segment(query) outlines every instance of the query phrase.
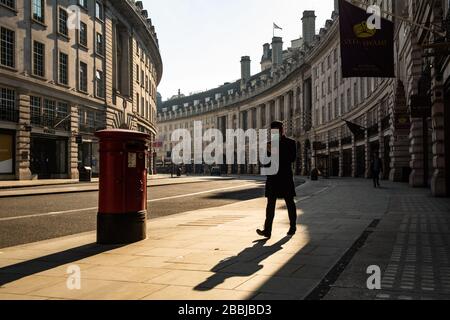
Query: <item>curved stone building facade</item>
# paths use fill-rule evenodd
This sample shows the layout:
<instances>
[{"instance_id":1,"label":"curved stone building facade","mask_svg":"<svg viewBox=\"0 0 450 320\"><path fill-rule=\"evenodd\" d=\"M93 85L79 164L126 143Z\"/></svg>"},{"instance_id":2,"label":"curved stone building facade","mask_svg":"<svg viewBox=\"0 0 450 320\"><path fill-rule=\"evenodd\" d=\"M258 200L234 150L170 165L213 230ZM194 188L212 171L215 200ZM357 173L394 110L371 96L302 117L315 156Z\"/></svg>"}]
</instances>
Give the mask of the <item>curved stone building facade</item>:
<instances>
[{"instance_id":1,"label":"curved stone building facade","mask_svg":"<svg viewBox=\"0 0 450 320\"><path fill-rule=\"evenodd\" d=\"M92 167L94 174L98 173L98 143L94 135L95 131L106 128L125 128L149 133L154 138L157 132L156 123L157 86L162 78L162 63L155 29L141 1L75 0L0 0L1 51L0 60L0 179L17 179L78 178L78 166Z\"/></svg>"},{"instance_id":2,"label":"curved stone building facade","mask_svg":"<svg viewBox=\"0 0 450 320\"><path fill-rule=\"evenodd\" d=\"M420 174L424 171L422 142L418 138L421 128L410 114L410 97L417 89L419 78L413 76L420 68L414 64L423 52L411 46L409 38L416 30L409 24L396 21L395 54L397 79L375 78L342 78L341 73L339 26L337 6L335 10L318 34L311 36L311 30L315 30L315 13L306 10L302 19L304 33L302 38L294 40L290 48L283 50L282 38L274 37L271 45L265 43L261 62L262 72L252 76L247 65L250 58L242 57L241 79L218 88L188 97L176 97L163 103L158 113L159 139L164 144L157 155L160 161L169 160L172 147L170 140L172 131L181 128L193 128L193 121L203 121L204 127L221 129L252 128L259 129L268 128L272 120L284 121L288 135L298 141L297 174L308 175L312 168L317 168L326 176L353 177L370 177L370 161L374 155L379 155L384 164L384 178L394 181L410 182L413 186L431 186L435 195L448 195L448 187L442 178L448 177L449 155L444 153L445 137L449 132L448 118L445 126L441 107L437 107L440 113L426 120L429 124L429 147L427 153L430 175L427 181ZM438 8L424 8L420 1L400 2L382 1L382 10L393 13L408 11L411 19L425 18L419 12L436 12L435 23L444 24L448 11L443 0ZM229 173L258 173L260 169L254 166L228 166L223 169ZM448 78L448 59L439 65L443 76L441 86ZM359 126L359 133L352 132L346 121ZM433 173L439 177L432 180ZM425 19L433 19L432 14ZM445 104L443 98L439 102Z\"/></svg>"}]
</instances>

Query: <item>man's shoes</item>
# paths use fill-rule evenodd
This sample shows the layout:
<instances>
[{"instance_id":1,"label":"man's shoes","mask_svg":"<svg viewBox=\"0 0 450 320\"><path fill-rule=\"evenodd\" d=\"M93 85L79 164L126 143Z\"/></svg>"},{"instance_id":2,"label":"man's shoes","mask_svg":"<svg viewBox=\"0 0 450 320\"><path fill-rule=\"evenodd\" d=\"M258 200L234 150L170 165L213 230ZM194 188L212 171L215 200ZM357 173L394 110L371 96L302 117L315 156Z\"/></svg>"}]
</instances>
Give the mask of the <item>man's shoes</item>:
<instances>
[{"instance_id":1,"label":"man's shoes","mask_svg":"<svg viewBox=\"0 0 450 320\"><path fill-rule=\"evenodd\" d=\"M258 235L269 239L271 238L271 234L270 234L265 231L259 230L259 229L256 231Z\"/></svg>"},{"instance_id":2,"label":"man's shoes","mask_svg":"<svg viewBox=\"0 0 450 320\"><path fill-rule=\"evenodd\" d=\"M290 229L287 235L290 236L294 236L295 235L297 230L294 228L290 228Z\"/></svg>"}]
</instances>

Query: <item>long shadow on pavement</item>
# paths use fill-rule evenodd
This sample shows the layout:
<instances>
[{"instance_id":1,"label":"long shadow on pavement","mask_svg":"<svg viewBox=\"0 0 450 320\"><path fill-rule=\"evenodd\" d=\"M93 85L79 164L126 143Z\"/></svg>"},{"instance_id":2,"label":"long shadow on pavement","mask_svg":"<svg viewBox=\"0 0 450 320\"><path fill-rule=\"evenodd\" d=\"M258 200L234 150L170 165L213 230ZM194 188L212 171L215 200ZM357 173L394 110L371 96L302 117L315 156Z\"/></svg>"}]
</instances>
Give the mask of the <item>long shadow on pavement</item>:
<instances>
[{"instance_id":1,"label":"long shadow on pavement","mask_svg":"<svg viewBox=\"0 0 450 320\"><path fill-rule=\"evenodd\" d=\"M6 267L0 268L0 286L19 280L26 277L30 276L68 264L103 253L119 248L124 246L124 245L102 246L95 243L74 248L64 251L37 258L22 262Z\"/></svg>"},{"instance_id":2,"label":"long shadow on pavement","mask_svg":"<svg viewBox=\"0 0 450 320\"><path fill-rule=\"evenodd\" d=\"M260 271L263 267L260 263L261 262L270 256L282 250L284 245L290 241L291 237L285 237L273 245L265 247L267 240L260 240L254 241L255 245L245 249L235 256L224 260L218 263L211 271L216 273L194 288L197 291L208 291L225 282L229 278L237 276L250 276ZM236 274L220 272L223 268L245 261L252 264L252 266L244 272L241 272L237 275ZM250 257L257 257L249 262L248 259Z\"/></svg>"}]
</instances>

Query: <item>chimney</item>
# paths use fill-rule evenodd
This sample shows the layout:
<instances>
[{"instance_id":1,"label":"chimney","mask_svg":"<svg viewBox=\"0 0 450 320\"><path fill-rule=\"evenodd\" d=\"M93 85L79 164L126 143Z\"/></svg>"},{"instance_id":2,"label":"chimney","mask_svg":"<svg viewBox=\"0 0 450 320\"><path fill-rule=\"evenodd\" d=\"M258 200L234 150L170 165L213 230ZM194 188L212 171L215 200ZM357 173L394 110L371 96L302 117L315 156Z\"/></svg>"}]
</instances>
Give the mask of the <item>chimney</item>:
<instances>
[{"instance_id":1,"label":"chimney","mask_svg":"<svg viewBox=\"0 0 450 320\"><path fill-rule=\"evenodd\" d=\"M311 44L314 40L316 24L316 20L315 11L304 11L302 20L303 28L302 26L303 32L303 40L304 44Z\"/></svg>"},{"instance_id":2,"label":"chimney","mask_svg":"<svg viewBox=\"0 0 450 320\"><path fill-rule=\"evenodd\" d=\"M272 66L275 67L281 65L283 61L283 42L281 37L273 37L272 42Z\"/></svg>"},{"instance_id":3,"label":"chimney","mask_svg":"<svg viewBox=\"0 0 450 320\"><path fill-rule=\"evenodd\" d=\"M241 82L243 83L245 83L250 79L251 75L251 60L249 56L243 56L241 59Z\"/></svg>"},{"instance_id":4,"label":"chimney","mask_svg":"<svg viewBox=\"0 0 450 320\"><path fill-rule=\"evenodd\" d=\"M263 46L263 59L269 59L270 57L270 45L269 43L265 43Z\"/></svg>"}]
</instances>

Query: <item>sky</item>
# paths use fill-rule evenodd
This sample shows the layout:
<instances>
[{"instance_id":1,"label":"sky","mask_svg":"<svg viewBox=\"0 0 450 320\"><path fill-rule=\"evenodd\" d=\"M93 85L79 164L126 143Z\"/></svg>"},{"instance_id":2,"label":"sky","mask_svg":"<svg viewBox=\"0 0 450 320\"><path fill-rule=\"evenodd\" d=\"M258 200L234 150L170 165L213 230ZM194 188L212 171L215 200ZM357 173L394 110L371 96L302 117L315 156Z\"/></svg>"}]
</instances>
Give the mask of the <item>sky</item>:
<instances>
[{"instance_id":1,"label":"sky","mask_svg":"<svg viewBox=\"0 0 450 320\"><path fill-rule=\"evenodd\" d=\"M240 79L240 61L242 56L250 56L252 63L251 71L252 75L261 71L260 62L264 43L270 43L273 35L273 22L284 29L275 31L275 35L283 37L284 44L283 49L290 47L291 40L298 39L301 35L302 29L301 18L304 10L315 10L317 18L316 23L317 31L324 26L326 19L330 19L334 4L334 0L174 0L143 0L144 8L149 12L149 16L155 26L158 36L163 63L163 77L158 89L162 96L164 101L178 93L178 88L185 95L214 88L225 83Z\"/></svg>"}]
</instances>

